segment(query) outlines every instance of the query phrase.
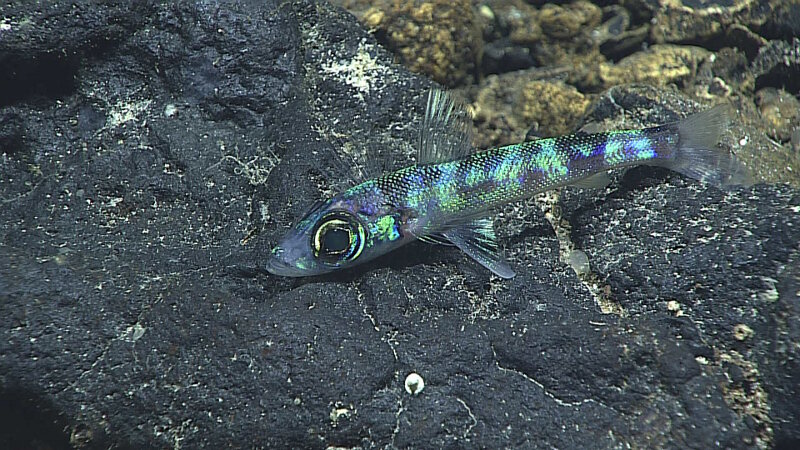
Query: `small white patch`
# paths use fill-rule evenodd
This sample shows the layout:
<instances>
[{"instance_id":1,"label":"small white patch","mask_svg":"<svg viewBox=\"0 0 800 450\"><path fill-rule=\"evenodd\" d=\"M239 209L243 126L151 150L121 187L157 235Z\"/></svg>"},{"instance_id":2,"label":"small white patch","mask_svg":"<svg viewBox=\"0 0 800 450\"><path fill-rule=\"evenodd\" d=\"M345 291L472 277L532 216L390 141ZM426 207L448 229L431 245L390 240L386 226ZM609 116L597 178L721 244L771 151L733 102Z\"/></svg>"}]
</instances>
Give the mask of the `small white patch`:
<instances>
[{"instance_id":1,"label":"small white patch","mask_svg":"<svg viewBox=\"0 0 800 450\"><path fill-rule=\"evenodd\" d=\"M487 5L480 5L479 12L482 16L488 20L493 21L495 20L495 14L491 8Z\"/></svg>"},{"instance_id":2,"label":"small white patch","mask_svg":"<svg viewBox=\"0 0 800 450\"><path fill-rule=\"evenodd\" d=\"M146 328L137 322L135 325L127 327L119 338L127 342L133 343L137 341L145 334Z\"/></svg>"},{"instance_id":3,"label":"small white patch","mask_svg":"<svg viewBox=\"0 0 800 450\"><path fill-rule=\"evenodd\" d=\"M125 102L121 101L113 105L109 112L106 123L106 128L114 128L129 121L136 121L141 114L146 111L152 102L151 100L142 100L138 101Z\"/></svg>"},{"instance_id":4,"label":"small white patch","mask_svg":"<svg viewBox=\"0 0 800 450\"><path fill-rule=\"evenodd\" d=\"M175 116L178 112L178 107L174 104L170 103L165 106L164 113L165 116L170 118Z\"/></svg>"},{"instance_id":5,"label":"small white patch","mask_svg":"<svg viewBox=\"0 0 800 450\"><path fill-rule=\"evenodd\" d=\"M418 373L412 372L406 377L405 382L405 389L409 394L413 395L417 395L423 391L425 385L423 379Z\"/></svg>"},{"instance_id":6,"label":"small white patch","mask_svg":"<svg viewBox=\"0 0 800 450\"><path fill-rule=\"evenodd\" d=\"M355 88L359 91L357 95L363 101L365 95L369 94L372 87L377 81L382 79L385 75L386 67L378 64L377 59L370 54L371 47L362 42L359 46L358 50L355 56L348 61L335 61L321 65L323 72L334 75L338 79Z\"/></svg>"},{"instance_id":7,"label":"small white patch","mask_svg":"<svg viewBox=\"0 0 800 450\"><path fill-rule=\"evenodd\" d=\"M776 286L778 284L778 280L768 277L761 277L762 281L766 284L767 288L766 290L758 294L759 299L764 302L773 303L779 299L779 293Z\"/></svg>"},{"instance_id":8,"label":"small white patch","mask_svg":"<svg viewBox=\"0 0 800 450\"><path fill-rule=\"evenodd\" d=\"M744 341L750 338L755 334L752 328L745 324L741 323L734 326L733 333L735 339L739 341Z\"/></svg>"},{"instance_id":9,"label":"small white patch","mask_svg":"<svg viewBox=\"0 0 800 450\"><path fill-rule=\"evenodd\" d=\"M117 205L123 201L123 197L116 197L109 199L105 206L110 209L117 207Z\"/></svg>"},{"instance_id":10,"label":"small white patch","mask_svg":"<svg viewBox=\"0 0 800 450\"><path fill-rule=\"evenodd\" d=\"M338 426L339 422L342 418L347 418L351 417L354 412L352 405L346 406L340 405L338 401L337 403L330 413L331 424L334 428Z\"/></svg>"},{"instance_id":11,"label":"small white patch","mask_svg":"<svg viewBox=\"0 0 800 450\"><path fill-rule=\"evenodd\" d=\"M684 315L684 312L682 310L681 305L678 301L672 300L671 300L667 302L667 310L673 313L677 316L679 317Z\"/></svg>"}]
</instances>

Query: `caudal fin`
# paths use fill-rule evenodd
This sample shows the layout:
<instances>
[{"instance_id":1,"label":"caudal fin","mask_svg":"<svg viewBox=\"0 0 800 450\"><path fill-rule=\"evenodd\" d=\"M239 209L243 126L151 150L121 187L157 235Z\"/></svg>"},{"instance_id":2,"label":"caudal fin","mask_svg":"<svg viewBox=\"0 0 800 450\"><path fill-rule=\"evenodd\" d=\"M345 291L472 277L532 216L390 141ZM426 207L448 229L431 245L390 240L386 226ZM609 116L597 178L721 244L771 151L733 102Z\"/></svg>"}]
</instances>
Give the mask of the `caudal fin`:
<instances>
[{"instance_id":1,"label":"caudal fin","mask_svg":"<svg viewBox=\"0 0 800 450\"><path fill-rule=\"evenodd\" d=\"M665 166L689 177L723 188L734 186L747 186L753 184L753 180L748 169L732 154L728 150L717 145L730 122L730 107L726 105L719 105L707 110L690 116L680 121L677 125L679 136L679 141L675 153L675 157L668 160Z\"/></svg>"}]
</instances>

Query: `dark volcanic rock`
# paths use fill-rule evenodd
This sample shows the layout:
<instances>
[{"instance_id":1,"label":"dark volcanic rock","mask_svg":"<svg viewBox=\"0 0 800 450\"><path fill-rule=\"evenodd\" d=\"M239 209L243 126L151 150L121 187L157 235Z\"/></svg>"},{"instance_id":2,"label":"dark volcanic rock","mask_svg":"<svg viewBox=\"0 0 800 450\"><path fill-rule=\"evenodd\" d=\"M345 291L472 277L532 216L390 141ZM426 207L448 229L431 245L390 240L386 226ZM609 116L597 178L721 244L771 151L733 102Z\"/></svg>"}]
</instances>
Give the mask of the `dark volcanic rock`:
<instances>
[{"instance_id":1,"label":"dark volcanic rock","mask_svg":"<svg viewBox=\"0 0 800 450\"><path fill-rule=\"evenodd\" d=\"M790 41L776 40L761 48L757 56L752 63L752 72L758 77L755 84L757 88L768 86L784 88L795 94L800 93L800 38L795 37Z\"/></svg>"},{"instance_id":2,"label":"dark volcanic rock","mask_svg":"<svg viewBox=\"0 0 800 450\"><path fill-rule=\"evenodd\" d=\"M560 205L575 244L588 254L596 284L580 279L560 258L560 241L536 208L508 207L501 216L503 242L519 275L511 281L496 280L455 250L416 243L359 269L315 279L284 279L262 272L264 257L292 220L328 186L321 176L338 152L404 162L413 142L429 82L402 69L350 15L322 3L200 1L162 4L132 2L127 7L87 1L48 16L32 1L3 11L0 58L27 68L3 79L0 114L0 442L2 448L396 447L437 448L755 447L798 443L798 271L800 193L782 185L722 192L665 171L633 169L605 190L565 194ZM635 117L647 123L673 119L694 107L684 98L624 89L595 103L588 119L599 122ZM403 381L411 371L422 375L426 388L416 395L407 394ZM616 304L619 314L603 314L603 302ZM57 67L41 55L60 55ZM24 73L55 72L39 78Z\"/></svg>"},{"instance_id":3,"label":"dark volcanic rock","mask_svg":"<svg viewBox=\"0 0 800 450\"><path fill-rule=\"evenodd\" d=\"M38 95L54 98L68 95L73 91L76 73L85 59L112 49L132 32L142 26L145 17L153 11L150 2L136 2L100 7L90 2L16 2L4 2L0 27L0 88L0 104L23 99L29 100Z\"/></svg>"}]
</instances>

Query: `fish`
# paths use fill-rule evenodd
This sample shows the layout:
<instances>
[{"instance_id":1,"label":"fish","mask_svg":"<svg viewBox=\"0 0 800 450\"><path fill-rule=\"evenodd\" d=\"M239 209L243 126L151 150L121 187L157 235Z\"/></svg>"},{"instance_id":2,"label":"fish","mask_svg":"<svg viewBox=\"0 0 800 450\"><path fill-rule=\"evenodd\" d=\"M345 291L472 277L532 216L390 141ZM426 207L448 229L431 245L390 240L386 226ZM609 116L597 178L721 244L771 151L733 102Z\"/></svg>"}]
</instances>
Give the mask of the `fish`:
<instances>
[{"instance_id":1,"label":"fish","mask_svg":"<svg viewBox=\"0 0 800 450\"><path fill-rule=\"evenodd\" d=\"M415 164L366 179L309 208L270 252L265 269L274 275L296 277L319 275L360 265L416 240L454 245L494 274L506 280L516 276L497 242L491 212L501 206L542 192L567 186L600 187L609 184L608 171L638 165L661 166L718 188L750 185L752 181L748 170L733 154L717 145L730 121L730 106L720 105L675 122L647 128L576 134L534 140L478 151L473 150L471 131L472 124L463 104L445 90L433 89L428 92L425 114L421 124Z\"/></svg>"}]
</instances>

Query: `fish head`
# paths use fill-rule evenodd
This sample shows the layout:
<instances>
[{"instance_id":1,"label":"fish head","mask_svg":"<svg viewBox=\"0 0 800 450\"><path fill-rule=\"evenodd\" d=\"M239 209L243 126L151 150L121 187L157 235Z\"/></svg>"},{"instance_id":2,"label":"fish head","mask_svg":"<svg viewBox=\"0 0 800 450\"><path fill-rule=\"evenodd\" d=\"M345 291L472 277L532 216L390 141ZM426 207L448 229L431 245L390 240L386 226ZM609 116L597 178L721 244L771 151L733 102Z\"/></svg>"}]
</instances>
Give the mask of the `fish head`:
<instances>
[{"instance_id":1,"label":"fish head","mask_svg":"<svg viewBox=\"0 0 800 450\"><path fill-rule=\"evenodd\" d=\"M294 277L318 275L335 270L358 258L362 252L366 241L365 228L362 220L343 202L334 199L315 203L291 228L272 250L267 265L267 269L271 274Z\"/></svg>"},{"instance_id":2,"label":"fish head","mask_svg":"<svg viewBox=\"0 0 800 450\"><path fill-rule=\"evenodd\" d=\"M329 200L314 204L301 219L296 222L288 232L272 250L266 267L269 272L276 275L296 277L318 275L354 266L370 260L393 249L402 243L399 217L388 208L375 206L381 203L374 198L373 190L363 186L341 194Z\"/></svg>"}]
</instances>

